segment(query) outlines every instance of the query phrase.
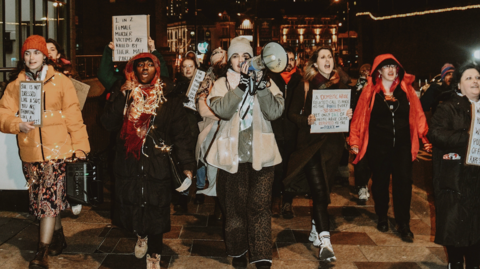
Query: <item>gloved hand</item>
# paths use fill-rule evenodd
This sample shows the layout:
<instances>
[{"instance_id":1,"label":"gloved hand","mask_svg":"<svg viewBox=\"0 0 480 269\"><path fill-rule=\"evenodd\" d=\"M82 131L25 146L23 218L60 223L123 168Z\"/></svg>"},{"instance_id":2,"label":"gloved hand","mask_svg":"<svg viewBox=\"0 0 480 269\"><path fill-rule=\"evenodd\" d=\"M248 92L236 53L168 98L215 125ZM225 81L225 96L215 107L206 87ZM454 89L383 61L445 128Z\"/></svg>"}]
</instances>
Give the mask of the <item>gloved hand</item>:
<instances>
[{"instance_id":1,"label":"gloved hand","mask_svg":"<svg viewBox=\"0 0 480 269\"><path fill-rule=\"evenodd\" d=\"M257 90L259 91L263 90L267 88L268 81L266 79L262 79L258 84L257 86Z\"/></svg>"},{"instance_id":2,"label":"gloved hand","mask_svg":"<svg viewBox=\"0 0 480 269\"><path fill-rule=\"evenodd\" d=\"M248 87L249 87L250 83L250 77L249 75L242 72L240 74L240 81L238 87L239 88L243 91L245 92Z\"/></svg>"},{"instance_id":3,"label":"gloved hand","mask_svg":"<svg viewBox=\"0 0 480 269\"><path fill-rule=\"evenodd\" d=\"M432 144L430 143L425 143L424 146L424 148L426 152L431 153L432 151Z\"/></svg>"}]
</instances>

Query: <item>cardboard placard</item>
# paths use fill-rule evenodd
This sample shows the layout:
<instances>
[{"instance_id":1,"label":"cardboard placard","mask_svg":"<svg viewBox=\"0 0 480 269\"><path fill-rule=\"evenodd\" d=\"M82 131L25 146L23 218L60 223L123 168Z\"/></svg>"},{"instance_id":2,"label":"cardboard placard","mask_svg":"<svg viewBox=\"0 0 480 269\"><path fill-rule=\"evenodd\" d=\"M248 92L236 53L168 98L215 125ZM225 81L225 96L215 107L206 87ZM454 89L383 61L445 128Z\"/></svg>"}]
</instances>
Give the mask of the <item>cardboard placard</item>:
<instances>
[{"instance_id":1,"label":"cardboard placard","mask_svg":"<svg viewBox=\"0 0 480 269\"><path fill-rule=\"evenodd\" d=\"M84 105L86 101L90 87L90 85L84 83L74 79L71 79L72 82L75 88L76 92L79 102L80 110L83 110Z\"/></svg>"},{"instance_id":2,"label":"cardboard placard","mask_svg":"<svg viewBox=\"0 0 480 269\"><path fill-rule=\"evenodd\" d=\"M198 90L205 77L206 72L197 69L195 74L191 81L187 92L186 95L188 97L189 101L188 103L184 103L184 107L190 108L191 109L195 111L197 111L195 103L195 97Z\"/></svg>"},{"instance_id":3,"label":"cardboard placard","mask_svg":"<svg viewBox=\"0 0 480 269\"><path fill-rule=\"evenodd\" d=\"M42 127L43 112L43 82L39 81L20 81L19 102L19 115L23 122L34 122L34 126L38 127Z\"/></svg>"},{"instance_id":4,"label":"cardboard placard","mask_svg":"<svg viewBox=\"0 0 480 269\"><path fill-rule=\"evenodd\" d=\"M113 25L112 30L112 38L115 48L113 51L113 62L120 62L127 61L134 56L143 52L149 52L148 45L148 39L150 31L149 27L150 15L129 15L125 16L112 16Z\"/></svg>"},{"instance_id":5,"label":"cardboard placard","mask_svg":"<svg viewBox=\"0 0 480 269\"><path fill-rule=\"evenodd\" d=\"M346 113L350 108L351 90L343 89L334 89L332 90L313 90L312 103L312 114L314 114L316 119L315 123L311 127L311 133L328 133L349 132L349 119L346 115Z\"/></svg>"},{"instance_id":6,"label":"cardboard placard","mask_svg":"<svg viewBox=\"0 0 480 269\"><path fill-rule=\"evenodd\" d=\"M465 164L469 165L473 165L480 166L480 106L476 103L472 103L472 117L470 131L470 135Z\"/></svg>"}]
</instances>

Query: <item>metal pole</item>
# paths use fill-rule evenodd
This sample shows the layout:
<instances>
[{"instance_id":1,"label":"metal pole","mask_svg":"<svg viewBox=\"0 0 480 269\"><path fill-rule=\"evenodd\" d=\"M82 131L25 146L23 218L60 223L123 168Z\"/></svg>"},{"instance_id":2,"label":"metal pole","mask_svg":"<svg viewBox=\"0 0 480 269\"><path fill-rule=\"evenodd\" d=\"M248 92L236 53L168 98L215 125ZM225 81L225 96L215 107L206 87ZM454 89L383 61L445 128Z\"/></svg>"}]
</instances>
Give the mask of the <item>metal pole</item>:
<instances>
[{"instance_id":1,"label":"metal pole","mask_svg":"<svg viewBox=\"0 0 480 269\"><path fill-rule=\"evenodd\" d=\"M351 47L350 49L350 38L349 23L350 19L349 14L349 1L347 0L347 42L348 54L350 58Z\"/></svg>"}]
</instances>

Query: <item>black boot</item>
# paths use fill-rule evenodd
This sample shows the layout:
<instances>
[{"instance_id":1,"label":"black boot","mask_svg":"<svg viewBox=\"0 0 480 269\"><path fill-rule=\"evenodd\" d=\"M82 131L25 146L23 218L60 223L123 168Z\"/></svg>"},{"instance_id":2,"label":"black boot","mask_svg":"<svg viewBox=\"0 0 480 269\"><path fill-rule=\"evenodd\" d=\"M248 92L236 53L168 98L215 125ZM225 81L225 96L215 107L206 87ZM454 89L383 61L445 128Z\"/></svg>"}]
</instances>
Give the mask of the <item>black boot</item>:
<instances>
[{"instance_id":1,"label":"black boot","mask_svg":"<svg viewBox=\"0 0 480 269\"><path fill-rule=\"evenodd\" d=\"M232 262L232 266L235 268L246 268L247 266L247 261L246 254L243 255L239 257L233 258Z\"/></svg>"},{"instance_id":2,"label":"black boot","mask_svg":"<svg viewBox=\"0 0 480 269\"><path fill-rule=\"evenodd\" d=\"M219 201L217 200L219 199L215 199L215 203L214 218L219 221L221 221L223 218L223 216Z\"/></svg>"},{"instance_id":3,"label":"black boot","mask_svg":"<svg viewBox=\"0 0 480 269\"><path fill-rule=\"evenodd\" d=\"M261 261L263 262L259 262L255 263L257 269L270 269L272 264L272 263L265 261Z\"/></svg>"},{"instance_id":4,"label":"black boot","mask_svg":"<svg viewBox=\"0 0 480 269\"><path fill-rule=\"evenodd\" d=\"M48 255L49 244L45 244L40 242L38 248L38 249L34 258L29 264L29 269L48 269Z\"/></svg>"},{"instance_id":5,"label":"black boot","mask_svg":"<svg viewBox=\"0 0 480 269\"><path fill-rule=\"evenodd\" d=\"M52 239L51 243L48 250L48 255L52 256L56 256L61 254L62 252L67 246L65 238L63 231L63 227L58 230L55 230Z\"/></svg>"},{"instance_id":6,"label":"black boot","mask_svg":"<svg viewBox=\"0 0 480 269\"><path fill-rule=\"evenodd\" d=\"M447 267L447 269L464 269L464 263L462 262L455 262L453 263L449 263Z\"/></svg>"},{"instance_id":7,"label":"black boot","mask_svg":"<svg viewBox=\"0 0 480 269\"><path fill-rule=\"evenodd\" d=\"M398 227L398 231L402 240L402 241L406 242L413 243L414 236L410 229L409 224L407 223L399 223Z\"/></svg>"},{"instance_id":8,"label":"black boot","mask_svg":"<svg viewBox=\"0 0 480 269\"><path fill-rule=\"evenodd\" d=\"M387 232L389 230L388 223L388 217L386 216L379 216L378 218L377 229L382 232Z\"/></svg>"}]
</instances>

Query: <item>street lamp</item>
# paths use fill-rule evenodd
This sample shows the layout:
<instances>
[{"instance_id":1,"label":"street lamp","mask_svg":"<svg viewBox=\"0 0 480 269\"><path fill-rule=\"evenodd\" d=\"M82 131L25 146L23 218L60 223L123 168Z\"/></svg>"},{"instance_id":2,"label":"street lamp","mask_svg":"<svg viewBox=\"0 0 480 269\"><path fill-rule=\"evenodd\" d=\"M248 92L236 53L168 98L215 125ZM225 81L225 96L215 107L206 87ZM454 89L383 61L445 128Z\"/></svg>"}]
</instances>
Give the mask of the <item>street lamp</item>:
<instances>
[{"instance_id":1,"label":"street lamp","mask_svg":"<svg viewBox=\"0 0 480 269\"><path fill-rule=\"evenodd\" d=\"M346 0L347 4L347 44L349 53L350 55L350 49L351 51L350 44L350 39L349 22L350 21L349 14L349 0ZM334 0L334 2L338 3L341 1L339 0ZM341 22L340 24L339 22L339 26L342 26Z\"/></svg>"}]
</instances>

